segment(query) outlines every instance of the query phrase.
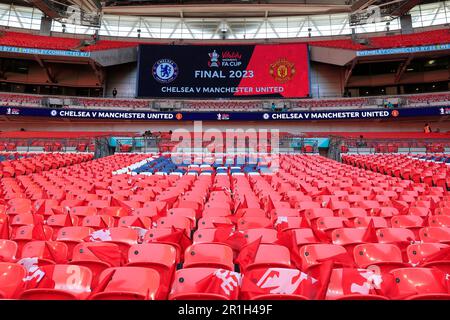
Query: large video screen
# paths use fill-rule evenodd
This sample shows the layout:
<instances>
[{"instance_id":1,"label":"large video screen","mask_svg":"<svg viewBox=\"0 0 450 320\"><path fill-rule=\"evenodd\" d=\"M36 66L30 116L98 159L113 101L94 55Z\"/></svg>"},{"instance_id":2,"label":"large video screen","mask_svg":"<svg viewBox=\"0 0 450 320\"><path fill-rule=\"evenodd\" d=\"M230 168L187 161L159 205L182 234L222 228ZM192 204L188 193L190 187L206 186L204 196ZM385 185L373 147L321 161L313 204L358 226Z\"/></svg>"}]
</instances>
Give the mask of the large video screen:
<instances>
[{"instance_id":1,"label":"large video screen","mask_svg":"<svg viewBox=\"0 0 450 320\"><path fill-rule=\"evenodd\" d=\"M237 98L241 97L252 98L297 98L306 97L309 93L309 69L308 46L304 44L278 44L274 45L139 45L137 92L137 96L150 98Z\"/></svg>"}]
</instances>

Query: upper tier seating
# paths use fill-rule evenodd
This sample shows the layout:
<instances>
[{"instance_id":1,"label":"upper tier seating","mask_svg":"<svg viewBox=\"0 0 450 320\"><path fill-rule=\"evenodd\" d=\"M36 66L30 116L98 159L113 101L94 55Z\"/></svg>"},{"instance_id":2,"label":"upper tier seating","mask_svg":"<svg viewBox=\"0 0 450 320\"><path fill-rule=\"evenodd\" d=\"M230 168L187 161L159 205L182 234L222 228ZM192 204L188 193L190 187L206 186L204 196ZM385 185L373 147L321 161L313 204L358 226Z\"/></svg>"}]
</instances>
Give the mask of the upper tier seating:
<instances>
[{"instance_id":1,"label":"upper tier seating","mask_svg":"<svg viewBox=\"0 0 450 320\"><path fill-rule=\"evenodd\" d=\"M369 45L364 45L354 42L350 39L340 39L309 41L309 45L356 50L363 50L384 48L405 47L442 44L450 43L450 33L448 29L441 29L432 31L418 32L412 34L368 37L369 41ZM81 40L76 38L45 36L19 32L3 31L3 35L0 38L0 45L33 48L61 50L73 50L79 47ZM82 51L95 51L137 46L140 43L146 43L142 41L126 41L104 40L100 40L95 44L79 48Z\"/></svg>"},{"instance_id":2,"label":"upper tier seating","mask_svg":"<svg viewBox=\"0 0 450 320\"><path fill-rule=\"evenodd\" d=\"M343 164L320 156L304 155L281 155L278 169L272 174L219 174L212 168L200 174L136 175L125 169L149 158L150 154L118 154L111 156L0 180L0 299L218 299L222 300L241 299L450 299L449 286L446 277L450 271L450 228L448 218L449 188L431 185ZM77 274L79 278L74 285L66 286L68 274ZM225 159L216 157L218 164ZM159 160L160 153L152 156Z\"/></svg>"},{"instance_id":3,"label":"upper tier seating","mask_svg":"<svg viewBox=\"0 0 450 320\"><path fill-rule=\"evenodd\" d=\"M74 50L80 46L81 39L73 38L50 36L37 35L28 33L4 31L0 37L0 45L7 46L57 50ZM137 46L137 42L103 40L99 40L98 42L92 45L81 47L79 51L95 51Z\"/></svg>"},{"instance_id":4,"label":"upper tier seating","mask_svg":"<svg viewBox=\"0 0 450 320\"><path fill-rule=\"evenodd\" d=\"M411 34L386 36L382 36L368 37L369 43L368 45L364 45L354 42L350 39L310 41L310 45L317 46L329 47L353 50L364 50L390 48L405 47L443 44L450 43L450 31L447 29L440 29L431 31L419 32Z\"/></svg>"}]
</instances>

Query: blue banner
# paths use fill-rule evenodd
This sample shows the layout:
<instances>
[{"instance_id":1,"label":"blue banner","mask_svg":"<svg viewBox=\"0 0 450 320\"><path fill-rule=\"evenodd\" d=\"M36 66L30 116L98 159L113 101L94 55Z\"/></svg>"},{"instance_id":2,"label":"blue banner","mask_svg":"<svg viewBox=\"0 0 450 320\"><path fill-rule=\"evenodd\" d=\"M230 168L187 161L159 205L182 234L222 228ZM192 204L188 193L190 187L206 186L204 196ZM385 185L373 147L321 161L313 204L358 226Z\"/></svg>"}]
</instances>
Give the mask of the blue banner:
<instances>
[{"instance_id":1,"label":"blue banner","mask_svg":"<svg viewBox=\"0 0 450 320\"><path fill-rule=\"evenodd\" d=\"M350 120L373 119L391 119L407 117L441 116L450 115L450 107L425 107L393 109L368 109L346 110L328 110L296 112L229 112L225 113L221 112L160 112L112 110L70 109L55 109L45 108L11 107L0 107L0 115L8 116L29 117L43 117L59 119L94 119L121 120L150 121L258 121L307 121L330 120Z\"/></svg>"},{"instance_id":2,"label":"blue banner","mask_svg":"<svg viewBox=\"0 0 450 320\"><path fill-rule=\"evenodd\" d=\"M356 52L356 56L361 56L384 55L397 54L412 53L427 52L445 50L450 50L450 44L440 44L438 45L412 47L390 48L386 49L366 50L361 50Z\"/></svg>"},{"instance_id":3,"label":"blue banner","mask_svg":"<svg viewBox=\"0 0 450 320\"><path fill-rule=\"evenodd\" d=\"M76 51L60 50L45 49L29 48L18 47L4 46L0 46L0 51L3 52L19 53L26 54L44 55L61 56L84 57L90 57L91 53L89 52Z\"/></svg>"},{"instance_id":4,"label":"blue banner","mask_svg":"<svg viewBox=\"0 0 450 320\"><path fill-rule=\"evenodd\" d=\"M144 145L143 140L140 139L136 140L132 139L134 138L124 137L113 137L109 138L109 145L113 147L116 147L118 143L119 140L121 144L133 145L136 147L143 147Z\"/></svg>"}]
</instances>

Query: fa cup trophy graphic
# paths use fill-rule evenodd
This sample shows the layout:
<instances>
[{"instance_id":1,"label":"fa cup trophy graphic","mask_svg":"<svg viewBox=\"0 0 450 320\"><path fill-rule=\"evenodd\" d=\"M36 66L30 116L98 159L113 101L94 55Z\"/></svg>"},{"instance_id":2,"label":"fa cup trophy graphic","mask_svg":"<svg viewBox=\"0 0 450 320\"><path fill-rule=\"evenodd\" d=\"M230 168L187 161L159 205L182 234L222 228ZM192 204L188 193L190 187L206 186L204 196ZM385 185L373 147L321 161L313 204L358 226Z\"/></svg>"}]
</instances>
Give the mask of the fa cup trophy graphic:
<instances>
[{"instance_id":1,"label":"fa cup trophy graphic","mask_svg":"<svg viewBox=\"0 0 450 320\"><path fill-rule=\"evenodd\" d=\"M219 59L220 55L215 50L211 53L209 53L210 60L208 64L210 68L211 67L219 67Z\"/></svg>"}]
</instances>

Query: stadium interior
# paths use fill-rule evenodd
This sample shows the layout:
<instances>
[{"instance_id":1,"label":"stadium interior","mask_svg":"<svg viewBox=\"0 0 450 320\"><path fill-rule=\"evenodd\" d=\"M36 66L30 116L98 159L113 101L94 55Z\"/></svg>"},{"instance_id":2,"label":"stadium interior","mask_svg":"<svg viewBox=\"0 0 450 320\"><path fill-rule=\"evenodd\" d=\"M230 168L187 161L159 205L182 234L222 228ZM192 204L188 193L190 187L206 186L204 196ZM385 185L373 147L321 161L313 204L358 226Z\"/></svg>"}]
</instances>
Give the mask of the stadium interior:
<instances>
[{"instance_id":1,"label":"stadium interior","mask_svg":"<svg viewBox=\"0 0 450 320\"><path fill-rule=\"evenodd\" d=\"M450 300L450 0L218 0L124 0L0 0L0 299L19 300Z\"/></svg>"}]
</instances>

